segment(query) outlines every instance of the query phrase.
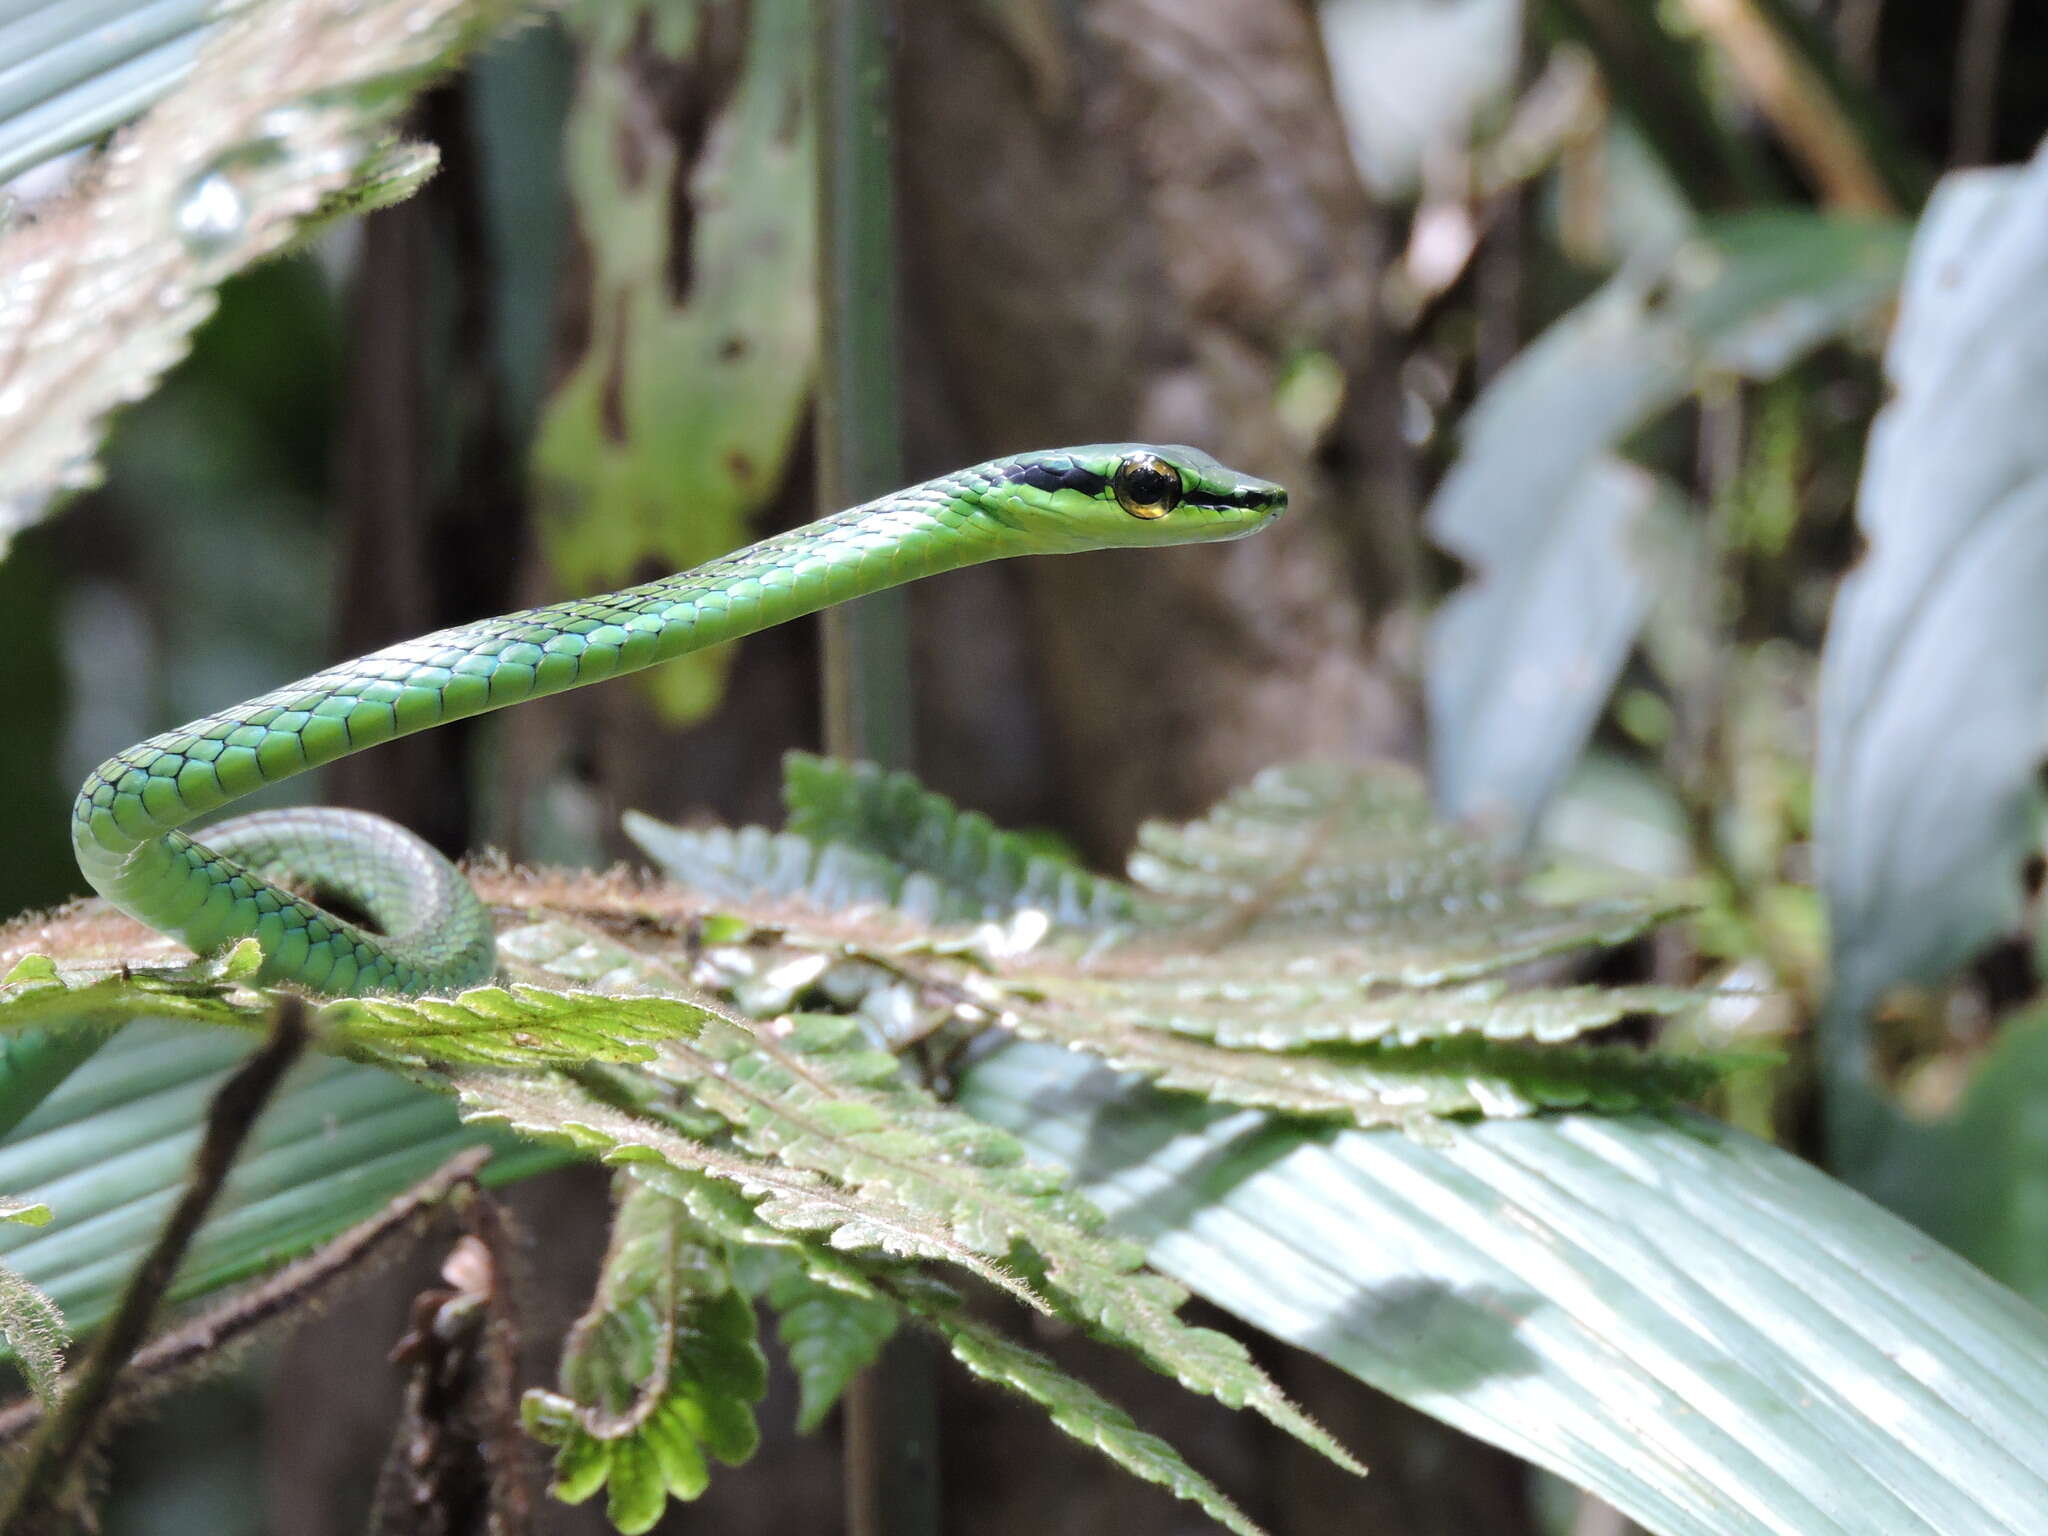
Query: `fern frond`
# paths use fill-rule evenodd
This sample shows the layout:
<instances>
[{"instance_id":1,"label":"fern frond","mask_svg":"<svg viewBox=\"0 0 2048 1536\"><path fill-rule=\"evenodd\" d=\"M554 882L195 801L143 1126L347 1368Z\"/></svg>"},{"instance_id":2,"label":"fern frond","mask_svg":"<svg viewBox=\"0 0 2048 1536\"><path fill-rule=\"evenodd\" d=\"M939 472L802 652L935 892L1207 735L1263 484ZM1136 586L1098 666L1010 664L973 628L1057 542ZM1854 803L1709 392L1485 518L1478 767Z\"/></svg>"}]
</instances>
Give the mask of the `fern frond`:
<instances>
[{"instance_id":1,"label":"fern frond","mask_svg":"<svg viewBox=\"0 0 2048 1536\"><path fill-rule=\"evenodd\" d=\"M1223 1047L1154 1030L1102 1030L1077 1016L1019 1012L1005 1019L1018 1035L1079 1049L1166 1087L1224 1103L1306 1117L1341 1119L1362 1126L1421 1127L1431 1120L1460 1115L1519 1117L1550 1109L1593 1108L1608 1112L1664 1108L1696 1096L1720 1077L1728 1064L1718 1059L1646 1052L1630 1046L1542 1046L1463 1035L1399 1046L1363 1046L1280 1052Z\"/></svg>"},{"instance_id":2,"label":"fern frond","mask_svg":"<svg viewBox=\"0 0 2048 1536\"><path fill-rule=\"evenodd\" d=\"M315 1038L332 1051L392 1065L458 1064L531 1069L588 1062L651 1061L656 1043L696 1033L705 1014L686 1000L656 995L629 996L516 985L470 989L451 998L370 998L333 1000L312 1010L308 1024ZM274 1014L274 999L246 985L261 955L252 939L215 960L141 970L93 965L62 968L43 954L25 956L0 981L0 1030L111 1028L143 1017L265 1030Z\"/></svg>"},{"instance_id":3,"label":"fern frond","mask_svg":"<svg viewBox=\"0 0 2048 1536\"><path fill-rule=\"evenodd\" d=\"M1182 824L1155 822L1141 828L1130 871L1146 902L1150 927L1122 950L1123 968L1193 980L1249 974L1432 986L1494 973L1543 956L1626 941L1680 909L1676 904L1620 898L1561 905L1528 894L1484 842L1434 819L1420 778L1395 767L1307 763L1266 770L1200 820Z\"/></svg>"},{"instance_id":4,"label":"fern frond","mask_svg":"<svg viewBox=\"0 0 2048 1536\"><path fill-rule=\"evenodd\" d=\"M856 1022L840 1016L800 1016L757 1027L735 1019L710 1024L696 1041L667 1047L656 1069L732 1123L748 1151L827 1175L850 1188L881 1194L957 1234L979 1252L999 1258L1026 1244L1056 1301L1105 1339L1133 1350L1192 1389L1258 1413L1346 1467L1361 1470L1345 1450L1289 1400L1229 1336L1182 1322L1175 1314L1187 1294L1163 1277L1144 1270L1142 1249L1107 1234L1101 1212L1068 1190L1060 1174L1029 1164L1016 1140L942 1104L902 1078L895 1057L870 1047Z\"/></svg>"},{"instance_id":5,"label":"fern frond","mask_svg":"<svg viewBox=\"0 0 2048 1536\"><path fill-rule=\"evenodd\" d=\"M1674 1015L1700 1005L1700 994L1682 989L1651 986L1512 988L1495 978L1421 989L1360 986L1341 981L1301 981L1246 972L1229 977L1105 976L1084 969L1063 973L1042 965L1026 968L1022 980L1036 998L1086 1016L1105 1030L1152 1029L1203 1039L1224 1048L1287 1051L1330 1045L1363 1044L1411 1045L1452 1035L1474 1034L1492 1040L1558 1043L1636 1015Z\"/></svg>"},{"instance_id":6,"label":"fern frond","mask_svg":"<svg viewBox=\"0 0 2048 1536\"><path fill-rule=\"evenodd\" d=\"M0 1337L36 1398L47 1408L54 1403L65 1364L64 1353L70 1342L69 1328L60 1309L45 1293L11 1269L0 1265ZM38 1224L49 1219L47 1206L26 1206L10 1201L15 1209L0 1219Z\"/></svg>"},{"instance_id":7,"label":"fern frond","mask_svg":"<svg viewBox=\"0 0 2048 1536\"><path fill-rule=\"evenodd\" d=\"M1170 1444L1139 1428L1126 1413L1041 1356L952 1309L919 1309L921 1318L943 1337L956 1358L976 1375L1042 1406L1059 1430L1101 1452L1120 1467L1191 1502L1225 1528L1242 1536L1262 1536L1261 1529L1216 1487L1187 1464Z\"/></svg>"},{"instance_id":8,"label":"fern frond","mask_svg":"<svg viewBox=\"0 0 2048 1536\"><path fill-rule=\"evenodd\" d=\"M626 1177L595 1295L564 1344L559 1392L528 1391L521 1405L528 1432L558 1448L555 1494L568 1502L581 1502L605 1486L611 1523L627 1536L647 1531L659 1520L669 1498L694 1499L709 1485L708 1455L730 1466L744 1463L759 1445L753 1406L766 1393L767 1375L751 1306L733 1283L723 1247L675 1199Z\"/></svg>"},{"instance_id":9,"label":"fern frond","mask_svg":"<svg viewBox=\"0 0 2048 1536\"><path fill-rule=\"evenodd\" d=\"M896 1303L871 1290L865 1297L816 1279L801 1257L786 1250L751 1248L734 1253L735 1272L778 1314L778 1335L799 1385L796 1429L805 1434L818 1429L856 1375L874 1363L900 1323L901 1310Z\"/></svg>"},{"instance_id":10,"label":"fern frond","mask_svg":"<svg viewBox=\"0 0 2048 1536\"><path fill-rule=\"evenodd\" d=\"M806 1169L753 1158L700 1142L658 1119L617 1107L564 1077L529 1078L469 1070L449 1075L466 1121L501 1124L521 1134L566 1145L613 1165L654 1165L679 1171L702 1173L728 1182L756 1201L755 1212L766 1223L793 1233L823 1235L835 1248L870 1248L901 1257L944 1260L958 1265L1042 1311L1048 1306L1026 1283L927 1216L873 1192L848 1190Z\"/></svg>"},{"instance_id":11,"label":"fern frond","mask_svg":"<svg viewBox=\"0 0 2048 1536\"><path fill-rule=\"evenodd\" d=\"M784 759L785 830L817 845L863 850L904 871L929 877L943 894L940 921L997 918L1028 907L1042 910L1056 924L1088 930L1131 921L1137 909L1128 886L1048 855L1022 836L998 829L986 815L962 809L907 774L792 751Z\"/></svg>"}]
</instances>

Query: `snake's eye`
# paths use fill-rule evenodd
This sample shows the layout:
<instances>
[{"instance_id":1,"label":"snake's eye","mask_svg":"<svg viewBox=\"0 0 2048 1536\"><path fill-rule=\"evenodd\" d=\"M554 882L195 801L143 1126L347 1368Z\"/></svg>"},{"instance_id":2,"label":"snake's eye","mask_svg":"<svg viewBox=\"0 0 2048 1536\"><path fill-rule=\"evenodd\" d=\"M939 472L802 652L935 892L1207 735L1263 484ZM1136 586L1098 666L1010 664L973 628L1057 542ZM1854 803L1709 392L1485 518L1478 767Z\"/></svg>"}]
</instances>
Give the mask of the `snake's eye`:
<instances>
[{"instance_id":1,"label":"snake's eye","mask_svg":"<svg viewBox=\"0 0 2048 1536\"><path fill-rule=\"evenodd\" d=\"M1179 504L1182 494L1181 477L1176 467L1152 454L1135 454L1123 459L1114 474L1113 485L1118 502L1128 514L1148 521L1164 516Z\"/></svg>"}]
</instances>

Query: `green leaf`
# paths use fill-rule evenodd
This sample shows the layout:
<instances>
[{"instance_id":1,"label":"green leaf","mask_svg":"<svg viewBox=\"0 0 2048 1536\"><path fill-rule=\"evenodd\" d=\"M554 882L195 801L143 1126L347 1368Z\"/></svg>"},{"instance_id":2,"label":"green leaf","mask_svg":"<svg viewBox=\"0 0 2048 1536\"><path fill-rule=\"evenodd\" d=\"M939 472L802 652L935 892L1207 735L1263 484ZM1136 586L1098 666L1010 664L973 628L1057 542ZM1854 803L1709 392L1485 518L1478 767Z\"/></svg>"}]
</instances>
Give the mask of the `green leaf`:
<instances>
[{"instance_id":1,"label":"green leaf","mask_svg":"<svg viewBox=\"0 0 2048 1536\"><path fill-rule=\"evenodd\" d=\"M516 1078L506 1074L471 1071L453 1078L465 1121L503 1125L523 1135L568 1147L615 1165L631 1165L651 1182L657 1169L703 1174L728 1182L756 1201L755 1212L764 1222L792 1233L825 1235L836 1248L869 1248L900 1257L941 1259L956 1263L1034 1306L1045 1305L1028 1286L923 1213L872 1192L848 1190L803 1168L791 1168L705 1144L666 1119L608 1103L567 1079Z\"/></svg>"},{"instance_id":2,"label":"green leaf","mask_svg":"<svg viewBox=\"0 0 2048 1536\"><path fill-rule=\"evenodd\" d=\"M757 1346L754 1311L732 1281L723 1246L674 1198L625 1176L603 1267L591 1305L569 1334L562 1359L559 1393L529 1392L521 1408L530 1433L559 1447L555 1493L576 1503L608 1485L608 1514L616 1529L634 1536L657 1523L669 1498L694 1499L709 1485L706 1453L731 1466L747 1461L759 1443L752 1406L766 1393L767 1365Z\"/></svg>"},{"instance_id":3,"label":"green leaf","mask_svg":"<svg viewBox=\"0 0 2048 1536\"><path fill-rule=\"evenodd\" d=\"M1522 1114L1560 1106L1655 1107L1699 1092L1725 1064L1671 1059L1610 1046L1569 1052L1529 1050L1522 1041L1563 1042L1638 1014L1675 1014L1701 999L1669 988L1511 988L1495 974L1526 960L1633 937L1673 907L1626 897L1564 905L1535 899L1484 841L1435 821L1418 780L1406 771L1327 764L1272 769L1194 824L1147 824L1131 863L1136 889L1103 885L1131 920L1090 940L951 946L828 932L828 918L779 926L738 896L741 924L818 951L799 987L775 994L761 982L785 969L766 958L751 970L720 964L718 983L756 1012L793 1008L834 957L840 1003L857 987L844 962L866 955L882 980L907 987L877 1017L921 991L951 998L959 1022L993 1018L1014 1032L1094 1053L1170 1086L1225 1101L1374 1124L1466 1113ZM863 904L918 895L927 912L995 914L999 892L1032 899L1019 848L988 854L990 830L900 776L791 758L787 791L795 824L816 841L807 855L793 833L723 833L725 849L773 854L755 865L794 872L772 885L822 906L836 895ZM634 829L679 878L698 876L719 835L649 828ZM831 891L813 877L832 857L857 861L863 877ZM630 962L587 946L576 975L630 972ZM1009 874L970 894L971 881L1008 861Z\"/></svg>"},{"instance_id":4,"label":"green leaf","mask_svg":"<svg viewBox=\"0 0 2048 1536\"><path fill-rule=\"evenodd\" d=\"M940 1226L978 1253L1000 1260L1025 1243L1050 1295L1105 1339L1135 1351L1156 1369L1233 1407L1248 1407L1351 1470L1363 1470L1330 1436L1291 1403L1234 1339L1175 1317L1185 1293L1140 1269L1141 1255L1129 1245L1102 1239L1100 1213L1069 1195L1058 1178L1024 1161L1016 1141L950 1108L900 1077L892 1057L869 1048L856 1021L832 1016L801 1016L756 1028L735 1020L710 1023L697 1042L669 1048L657 1070L732 1123L742 1143L757 1156L816 1171L865 1197L878 1196Z\"/></svg>"},{"instance_id":5,"label":"green leaf","mask_svg":"<svg viewBox=\"0 0 2048 1536\"><path fill-rule=\"evenodd\" d=\"M252 1046L242 1033L141 1022L124 1031L51 1093L0 1147L0 1186L48 1205L57 1216L44 1228L0 1223L0 1260L51 1296L77 1330L88 1331L104 1318L184 1185L212 1095ZM191 1298L273 1267L374 1214L465 1147L496 1142L486 1180L499 1183L561 1162L560 1155L509 1137L492 1137L461 1126L448 1099L383 1070L317 1057L296 1068L251 1135L250 1143L180 1270L172 1298Z\"/></svg>"},{"instance_id":6,"label":"green leaf","mask_svg":"<svg viewBox=\"0 0 2048 1536\"><path fill-rule=\"evenodd\" d=\"M334 1043L390 1060L529 1068L590 1062L644 1062L654 1060L656 1043L695 1035L708 1015L699 1005L673 997L626 997L595 993L559 992L524 985L472 989L449 999L354 999L327 1004L314 1013L315 1029L332 1032Z\"/></svg>"},{"instance_id":7,"label":"green leaf","mask_svg":"<svg viewBox=\"0 0 2048 1536\"><path fill-rule=\"evenodd\" d=\"M1229 1049L1143 1030L1099 1031L1021 1011L1007 1019L1015 1034L1087 1050L1118 1067L1146 1075L1162 1088L1178 1089L1220 1102L1318 1118L1338 1118L1361 1126L1396 1125L1419 1131L1429 1121L1473 1113L1494 1117L1522 1117L1546 1109L1592 1107L1612 1112L1670 1106L1703 1093L1730 1063L1645 1052L1633 1047L1542 1047L1465 1035L1413 1044L1287 1052Z\"/></svg>"},{"instance_id":8,"label":"green leaf","mask_svg":"<svg viewBox=\"0 0 2048 1536\"><path fill-rule=\"evenodd\" d=\"M0 1336L38 1401L47 1408L55 1403L64 1366L64 1351L71 1339L63 1314L47 1295L6 1266L0 1264ZM47 1208L35 1207L44 1211L43 1221L30 1223L39 1226L48 1221ZM10 1215L5 1220L22 1221L24 1216Z\"/></svg>"},{"instance_id":9,"label":"green leaf","mask_svg":"<svg viewBox=\"0 0 2048 1536\"><path fill-rule=\"evenodd\" d=\"M796 896L825 911L880 905L926 925L967 923L1035 909L1066 928L1097 929L1129 920L1136 910L1128 887L1046 854L1040 846L922 787L912 776L790 752L784 759L784 797L790 820L781 833L755 828L680 829L630 810L622 817L625 831L650 859L677 883L716 898L755 903Z\"/></svg>"},{"instance_id":10,"label":"green leaf","mask_svg":"<svg viewBox=\"0 0 2048 1536\"><path fill-rule=\"evenodd\" d=\"M1616 898L1565 904L1546 902L1525 891L1485 841L1435 820L1416 775L1389 765L1308 764L1266 770L1195 823L1146 823L1130 863L1152 925L1091 965L1104 975L1138 974L1193 982L1260 977L1428 987L1485 976L1543 956L1626 941L1682 907L1665 900Z\"/></svg>"},{"instance_id":11,"label":"green leaf","mask_svg":"<svg viewBox=\"0 0 2048 1536\"><path fill-rule=\"evenodd\" d=\"M875 906L891 907L913 917L936 921L945 895L928 877L910 875L882 856L836 844L817 844L791 833L776 833L759 827L687 829L676 828L638 811L627 810L620 819L624 831L653 864L679 885L717 901L761 902L798 897L825 911Z\"/></svg>"},{"instance_id":12,"label":"green leaf","mask_svg":"<svg viewBox=\"0 0 2048 1536\"><path fill-rule=\"evenodd\" d=\"M1637 263L1559 321L1500 372L1467 418L1461 452L1426 513L1431 535L1475 569L1476 584L1447 603L1432 631L1427 671L1434 785L1448 814L1490 816L1516 833L1524 829L1585 741L1646 606L1644 575L1613 542L1627 522L1640 519L1652 493L1640 479L1623 480L1611 456L1631 434L1668 410L1710 375L1769 378L1824 341L1871 321L1896 290L1905 235L1898 225L1780 210L1708 220L1659 264ZM1576 579L1589 568L1602 573L1595 583Z\"/></svg>"},{"instance_id":13,"label":"green leaf","mask_svg":"<svg viewBox=\"0 0 2048 1536\"><path fill-rule=\"evenodd\" d=\"M1030 972L1033 991L1106 1025L1169 1031L1235 1050L1285 1051L1334 1044L1414 1044L1455 1035L1476 1034L1491 1040L1562 1042L1633 1016L1675 1014L1701 1005L1702 995L1682 989L1650 986L1515 988L1496 978L1429 988L1364 988L1338 980L1296 982L1288 977L1182 978L1171 975L1107 978L1083 970L1068 974L1037 967Z\"/></svg>"},{"instance_id":14,"label":"green leaf","mask_svg":"<svg viewBox=\"0 0 2048 1536\"><path fill-rule=\"evenodd\" d=\"M862 763L848 764L793 751L784 759L785 830L815 844L847 847L875 854L906 873L929 876L941 893L934 919L945 922L1007 916L1024 907L1042 908L1057 924L1096 929L1130 920L1135 911L1129 888L1049 855L1024 836L999 830L985 815L962 810L909 775Z\"/></svg>"},{"instance_id":15,"label":"green leaf","mask_svg":"<svg viewBox=\"0 0 2048 1536\"><path fill-rule=\"evenodd\" d=\"M748 26L730 26L715 7L584 3L564 13L579 42L579 76L562 147L570 199L590 267L587 341L543 411L532 459L543 549L555 579L569 591L606 591L645 579L647 569L690 569L744 542L748 522L779 490L816 369L814 184L805 11L793 5L764 5ZM717 646L646 673L646 682L671 720L699 718L718 700L730 651ZM682 91L707 120L686 127L669 102Z\"/></svg>"},{"instance_id":16,"label":"green leaf","mask_svg":"<svg viewBox=\"0 0 2048 1536\"><path fill-rule=\"evenodd\" d=\"M1223 1527L1244 1536L1260 1536L1260 1529L1211 1483L1192 1469L1168 1443L1138 1428L1127 1414L1044 1358L953 1310L928 1310L923 1316L945 1339L957 1359L977 1375L1045 1407L1056 1428L1099 1451L1122 1468L1193 1503Z\"/></svg>"},{"instance_id":17,"label":"green leaf","mask_svg":"<svg viewBox=\"0 0 2048 1536\"><path fill-rule=\"evenodd\" d=\"M34 1227L46 1226L53 1218L53 1212L47 1204L39 1202L28 1202L8 1197L0 1197L0 1223L16 1223Z\"/></svg>"},{"instance_id":18,"label":"green leaf","mask_svg":"<svg viewBox=\"0 0 2048 1536\"><path fill-rule=\"evenodd\" d=\"M1822 1034L1824 1061L1839 1090L1868 1079L1864 1018L1889 985L1940 979L2020 914L2022 861L2038 846L2039 717L2048 694L2048 636L2040 594L2048 582L2048 448L2036 406L2048 380L2048 153L2023 170L1959 173L1940 183L1917 236L1887 370L1895 392L1871 432L1857 508L1870 550L1842 582L1822 657L1815 794L1816 841L1830 921L1834 987Z\"/></svg>"},{"instance_id":19,"label":"green leaf","mask_svg":"<svg viewBox=\"0 0 2048 1536\"><path fill-rule=\"evenodd\" d=\"M598 1061L641 1062L653 1059L655 1043L694 1034L705 1016L701 1008L680 998L558 991L524 985L470 989L451 998L377 998L333 1000L312 1009L309 1022L315 1040L328 1050L398 1065L440 1063L530 1068ZM244 986L262 956L252 940L218 960L151 969L90 965L62 969L38 954L21 961L0 985L0 1031L107 1029L137 1019L171 1020L265 1030L275 1010L275 995Z\"/></svg>"},{"instance_id":20,"label":"green leaf","mask_svg":"<svg viewBox=\"0 0 2048 1536\"><path fill-rule=\"evenodd\" d=\"M1665 1536L1741 1536L1754 1532L2033 1532L2048 1495L2048 1319L1928 1239L1804 1163L1704 1118L1557 1116L1437 1127L1426 1140L1381 1131L1319 1131L1172 1099L1042 1047L1008 1046L968 1073L961 1104L1067 1168L1161 1267L1224 1309L1467 1431L1562 1474Z\"/></svg>"},{"instance_id":21,"label":"green leaf","mask_svg":"<svg viewBox=\"0 0 2048 1536\"><path fill-rule=\"evenodd\" d=\"M416 87L466 49L487 23L513 13L512 0L273 0L241 9L211 34L190 76L125 136L120 153L106 156L77 198L0 234L0 270L8 274L7 302L0 314L0 550L59 496L93 482L99 437L110 411L145 393L186 350L191 332L213 309L215 287L234 271L278 251L365 171L390 169L384 128Z\"/></svg>"},{"instance_id":22,"label":"green leaf","mask_svg":"<svg viewBox=\"0 0 2048 1536\"><path fill-rule=\"evenodd\" d=\"M1891 1208L1957 1250L2040 1307L2048 1310L2048 1147L2042 1108L2048 1104L2048 1010L2038 1006L2003 1023L1990 1050L1976 1064L1960 1108L1947 1119L1933 1123L1912 1123L1896 1130L1880 1193Z\"/></svg>"},{"instance_id":23,"label":"green leaf","mask_svg":"<svg viewBox=\"0 0 2048 1536\"><path fill-rule=\"evenodd\" d=\"M897 1329L899 1307L875 1294L865 1296L817 1280L797 1258L777 1254L762 1293L779 1318L778 1335L799 1384L798 1431L806 1434L818 1429L853 1379L874 1362Z\"/></svg>"}]
</instances>

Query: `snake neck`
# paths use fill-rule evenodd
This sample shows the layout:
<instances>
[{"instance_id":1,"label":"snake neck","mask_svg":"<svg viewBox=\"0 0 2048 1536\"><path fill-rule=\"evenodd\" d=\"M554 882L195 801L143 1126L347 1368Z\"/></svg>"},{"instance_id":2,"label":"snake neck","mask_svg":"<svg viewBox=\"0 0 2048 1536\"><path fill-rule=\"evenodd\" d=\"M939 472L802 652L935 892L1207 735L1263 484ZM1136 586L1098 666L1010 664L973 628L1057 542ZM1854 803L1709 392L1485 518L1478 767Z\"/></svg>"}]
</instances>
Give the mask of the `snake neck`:
<instances>
[{"instance_id":1,"label":"snake neck","mask_svg":"<svg viewBox=\"0 0 2048 1536\"><path fill-rule=\"evenodd\" d=\"M388 740L667 661L918 577L1021 552L1018 538L970 497L942 480L804 525L682 573L600 597L573 600L447 629L352 659L218 714L159 735L104 762L87 781L75 806L72 837L82 870L100 892L121 901L129 859L167 833L258 789Z\"/></svg>"}]
</instances>

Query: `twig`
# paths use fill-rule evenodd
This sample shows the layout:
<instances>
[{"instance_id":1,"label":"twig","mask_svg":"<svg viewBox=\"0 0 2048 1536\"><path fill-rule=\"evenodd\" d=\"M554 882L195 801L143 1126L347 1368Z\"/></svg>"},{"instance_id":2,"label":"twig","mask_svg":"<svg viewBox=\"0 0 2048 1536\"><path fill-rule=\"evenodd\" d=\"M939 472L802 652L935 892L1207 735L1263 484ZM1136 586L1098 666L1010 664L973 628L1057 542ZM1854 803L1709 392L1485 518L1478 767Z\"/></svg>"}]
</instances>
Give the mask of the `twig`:
<instances>
[{"instance_id":1,"label":"twig","mask_svg":"<svg viewBox=\"0 0 2048 1536\"><path fill-rule=\"evenodd\" d=\"M113 1395L121 1372L142 1341L192 1239L219 1192L251 1129L281 1080L303 1051L307 1035L305 1005L293 996L281 1001L269 1040L219 1089L209 1110L205 1131L188 1183L158 1239L130 1281L113 1316L96 1343L76 1383L43 1422L27 1449L25 1464L0 1519L0 1530L16 1536L58 1524L65 1490Z\"/></svg>"},{"instance_id":2,"label":"twig","mask_svg":"<svg viewBox=\"0 0 2048 1536\"><path fill-rule=\"evenodd\" d=\"M1897 212L1898 203L1849 112L1813 66L1773 26L1770 17L1751 0L1686 0L1686 9L1697 26L1722 49L1751 98L1833 207L1846 211L1886 214Z\"/></svg>"},{"instance_id":3,"label":"twig","mask_svg":"<svg viewBox=\"0 0 2048 1536\"><path fill-rule=\"evenodd\" d=\"M184 1371L243 1343L274 1319L312 1300L345 1278L360 1273L379 1251L412 1232L458 1188L472 1187L491 1151L480 1147L460 1152L372 1217L336 1237L314 1253L283 1268L255 1286L150 1341L134 1354L104 1412L117 1417L162 1386L179 1380ZM0 1407L0 1447L27 1436L43 1416L42 1405L31 1397Z\"/></svg>"}]
</instances>

